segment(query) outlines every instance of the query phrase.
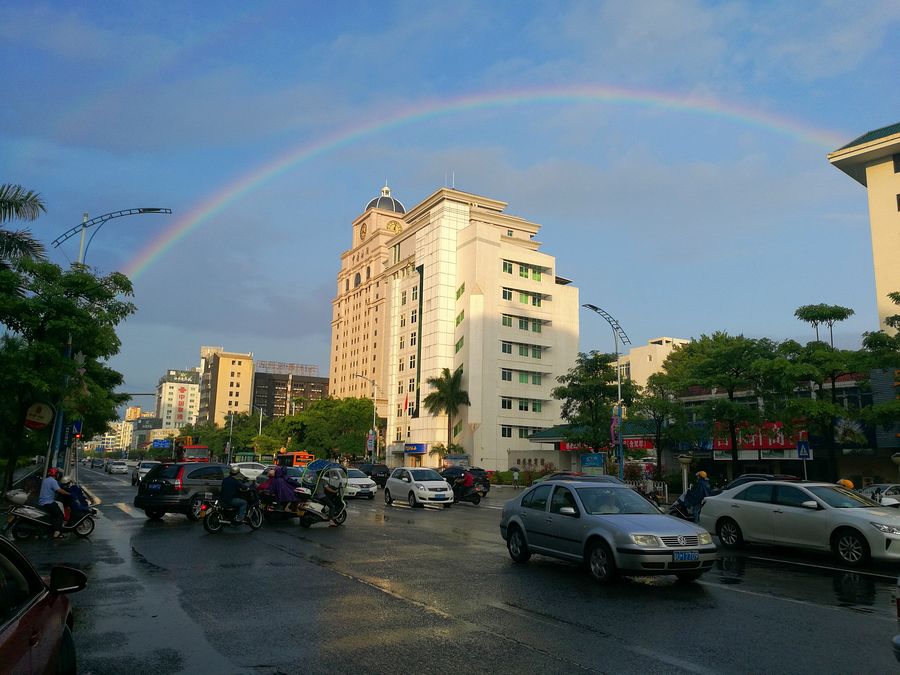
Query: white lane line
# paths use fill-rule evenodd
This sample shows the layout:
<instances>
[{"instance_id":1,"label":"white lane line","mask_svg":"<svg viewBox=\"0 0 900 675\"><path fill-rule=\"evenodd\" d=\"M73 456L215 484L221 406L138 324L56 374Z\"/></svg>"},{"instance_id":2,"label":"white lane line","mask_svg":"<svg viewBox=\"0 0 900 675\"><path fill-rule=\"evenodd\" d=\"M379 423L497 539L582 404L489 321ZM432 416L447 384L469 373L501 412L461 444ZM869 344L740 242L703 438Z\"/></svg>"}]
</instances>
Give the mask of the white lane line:
<instances>
[{"instance_id":1,"label":"white lane line","mask_svg":"<svg viewBox=\"0 0 900 675\"><path fill-rule=\"evenodd\" d=\"M145 519L145 514L128 504L119 502L112 505L114 506L133 518Z\"/></svg>"},{"instance_id":2,"label":"white lane line","mask_svg":"<svg viewBox=\"0 0 900 675\"><path fill-rule=\"evenodd\" d=\"M784 559L769 558L754 556L746 556L746 559L750 560L793 565L831 571L843 572L873 577L887 580L892 582L896 580L895 576L880 574L873 572L869 572L814 563L809 563Z\"/></svg>"}]
</instances>

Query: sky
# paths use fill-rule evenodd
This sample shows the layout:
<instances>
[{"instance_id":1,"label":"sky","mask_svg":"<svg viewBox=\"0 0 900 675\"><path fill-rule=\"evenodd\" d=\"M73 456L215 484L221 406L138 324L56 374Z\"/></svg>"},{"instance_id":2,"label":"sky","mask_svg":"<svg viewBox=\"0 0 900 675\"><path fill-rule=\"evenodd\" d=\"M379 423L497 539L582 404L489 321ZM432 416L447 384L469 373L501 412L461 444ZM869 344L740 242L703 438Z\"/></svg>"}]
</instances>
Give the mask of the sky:
<instances>
[{"instance_id":1,"label":"sky","mask_svg":"<svg viewBox=\"0 0 900 675\"><path fill-rule=\"evenodd\" d=\"M717 331L776 339L812 340L812 330L792 316L799 305L823 302L851 307L856 315L836 328L836 344L855 349L863 332L878 329L865 189L828 163L826 155L867 131L900 121L900 3L891 0L865 2L643 0L574 2L303 2L1 2L0 51L7 87L0 113L0 180L41 192L49 211L30 226L53 260L65 266L78 259L78 236L53 249L49 243L89 216L138 207L170 207L173 215L142 215L109 220L92 240L85 262L99 273L124 272L133 280L136 311L119 329L123 348L110 364L124 374L124 392L152 392L167 369L198 366L201 344L254 353L255 358L317 365L328 375L331 309L342 252L351 246L351 223L386 182L408 209L445 185L509 203L506 212L540 224L541 249L557 258L557 272L579 287L581 301L598 305L616 317L634 346L660 336L691 338ZM581 316L580 349L613 352L611 328L586 309Z\"/></svg>"}]
</instances>

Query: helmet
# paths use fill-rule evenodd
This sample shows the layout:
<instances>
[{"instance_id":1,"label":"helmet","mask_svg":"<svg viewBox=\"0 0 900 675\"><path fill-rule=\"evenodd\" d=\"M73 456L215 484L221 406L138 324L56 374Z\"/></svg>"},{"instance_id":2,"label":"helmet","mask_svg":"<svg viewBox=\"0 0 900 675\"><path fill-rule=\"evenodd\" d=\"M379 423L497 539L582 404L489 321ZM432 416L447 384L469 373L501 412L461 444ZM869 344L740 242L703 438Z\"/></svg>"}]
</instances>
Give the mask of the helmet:
<instances>
[{"instance_id":1,"label":"helmet","mask_svg":"<svg viewBox=\"0 0 900 675\"><path fill-rule=\"evenodd\" d=\"M706 472L701 470L696 473L697 478L705 479L709 477L708 476Z\"/></svg>"},{"instance_id":2,"label":"helmet","mask_svg":"<svg viewBox=\"0 0 900 675\"><path fill-rule=\"evenodd\" d=\"M235 466L231 466L229 470L229 474L231 475L235 475L239 473L240 473L240 471L239 467Z\"/></svg>"},{"instance_id":3,"label":"helmet","mask_svg":"<svg viewBox=\"0 0 900 675\"><path fill-rule=\"evenodd\" d=\"M837 481L837 485L839 485L847 489L852 490L854 489L854 485L851 480L845 479L841 479Z\"/></svg>"},{"instance_id":4,"label":"helmet","mask_svg":"<svg viewBox=\"0 0 900 675\"><path fill-rule=\"evenodd\" d=\"M63 476L61 480L62 484L63 483L69 484L73 482L73 478L72 476L67 474L67 475Z\"/></svg>"},{"instance_id":5,"label":"helmet","mask_svg":"<svg viewBox=\"0 0 900 675\"><path fill-rule=\"evenodd\" d=\"M59 470L55 467L52 467L48 469L47 476L50 477L56 478L59 474Z\"/></svg>"}]
</instances>

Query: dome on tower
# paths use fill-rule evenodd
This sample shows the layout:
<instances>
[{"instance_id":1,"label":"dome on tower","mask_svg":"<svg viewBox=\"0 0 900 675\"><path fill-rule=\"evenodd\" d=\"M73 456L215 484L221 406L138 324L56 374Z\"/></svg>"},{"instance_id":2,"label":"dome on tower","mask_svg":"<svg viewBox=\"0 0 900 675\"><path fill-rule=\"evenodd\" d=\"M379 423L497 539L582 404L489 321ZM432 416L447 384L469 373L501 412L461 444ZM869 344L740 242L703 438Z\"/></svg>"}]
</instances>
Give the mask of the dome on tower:
<instances>
[{"instance_id":1,"label":"dome on tower","mask_svg":"<svg viewBox=\"0 0 900 675\"><path fill-rule=\"evenodd\" d=\"M365 210L375 208L394 212L401 214L405 214L405 208L400 201L392 197L390 189L386 184L381 190L381 195L371 200L367 205Z\"/></svg>"}]
</instances>

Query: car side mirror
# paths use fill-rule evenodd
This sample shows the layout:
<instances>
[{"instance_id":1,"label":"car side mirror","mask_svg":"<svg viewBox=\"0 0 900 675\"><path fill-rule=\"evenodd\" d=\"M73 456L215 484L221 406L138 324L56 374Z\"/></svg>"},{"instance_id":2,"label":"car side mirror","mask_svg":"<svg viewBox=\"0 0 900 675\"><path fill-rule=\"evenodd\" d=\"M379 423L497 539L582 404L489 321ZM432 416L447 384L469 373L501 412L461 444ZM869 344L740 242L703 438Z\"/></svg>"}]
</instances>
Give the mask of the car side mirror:
<instances>
[{"instance_id":1,"label":"car side mirror","mask_svg":"<svg viewBox=\"0 0 900 675\"><path fill-rule=\"evenodd\" d=\"M818 510L819 506L817 502L813 500L809 500L801 503L802 507L813 510Z\"/></svg>"},{"instance_id":2,"label":"car side mirror","mask_svg":"<svg viewBox=\"0 0 900 675\"><path fill-rule=\"evenodd\" d=\"M577 517L578 515L574 507L568 506L564 506L559 509L559 514L573 517Z\"/></svg>"},{"instance_id":3,"label":"car side mirror","mask_svg":"<svg viewBox=\"0 0 900 675\"><path fill-rule=\"evenodd\" d=\"M86 587L87 577L85 573L80 570L74 568L58 565L51 569L49 586L52 593L65 594L79 591Z\"/></svg>"},{"instance_id":4,"label":"car side mirror","mask_svg":"<svg viewBox=\"0 0 900 675\"><path fill-rule=\"evenodd\" d=\"M896 498L890 497L883 497L880 502L880 505L886 507L892 507L896 508L900 507L900 502Z\"/></svg>"}]
</instances>

